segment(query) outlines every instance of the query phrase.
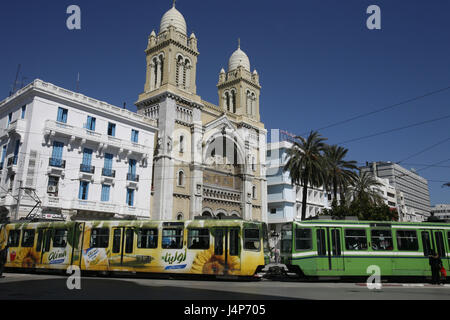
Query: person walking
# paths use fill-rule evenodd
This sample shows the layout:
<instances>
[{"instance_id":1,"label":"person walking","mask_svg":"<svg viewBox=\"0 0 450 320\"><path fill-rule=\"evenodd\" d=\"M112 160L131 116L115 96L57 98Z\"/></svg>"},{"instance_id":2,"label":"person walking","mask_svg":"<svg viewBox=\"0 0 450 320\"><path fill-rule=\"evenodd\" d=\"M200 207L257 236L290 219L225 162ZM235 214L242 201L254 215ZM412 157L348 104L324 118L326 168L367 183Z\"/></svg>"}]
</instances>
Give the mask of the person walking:
<instances>
[{"instance_id":1,"label":"person walking","mask_svg":"<svg viewBox=\"0 0 450 320\"><path fill-rule=\"evenodd\" d=\"M0 278L1 278L5 277L3 275L4 267L7 261L7 255L9 246L6 244L4 248L1 248L0 246Z\"/></svg>"},{"instance_id":2,"label":"person walking","mask_svg":"<svg viewBox=\"0 0 450 320\"><path fill-rule=\"evenodd\" d=\"M431 267L432 275L432 284L436 284L439 285L440 283L440 271L442 267L442 262L440 258L439 254L434 251L432 251L430 256L429 257L429 263Z\"/></svg>"}]
</instances>

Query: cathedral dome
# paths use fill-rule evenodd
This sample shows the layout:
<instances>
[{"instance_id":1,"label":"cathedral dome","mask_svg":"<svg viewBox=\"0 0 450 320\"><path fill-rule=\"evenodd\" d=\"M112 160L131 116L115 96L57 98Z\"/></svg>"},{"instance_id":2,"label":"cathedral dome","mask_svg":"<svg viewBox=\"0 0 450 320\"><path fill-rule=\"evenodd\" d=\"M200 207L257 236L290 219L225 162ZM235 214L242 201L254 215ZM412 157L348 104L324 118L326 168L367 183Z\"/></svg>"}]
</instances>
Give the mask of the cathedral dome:
<instances>
[{"instance_id":1,"label":"cathedral dome","mask_svg":"<svg viewBox=\"0 0 450 320\"><path fill-rule=\"evenodd\" d=\"M164 14L161 20L160 27L160 32L166 31L171 24L172 26L176 27L176 30L184 34L185 36L187 33L187 28L185 20L182 14L176 9L174 4L174 6Z\"/></svg>"},{"instance_id":2,"label":"cathedral dome","mask_svg":"<svg viewBox=\"0 0 450 320\"><path fill-rule=\"evenodd\" d=\"M247 71L250 71L250 62L248 57L245 53L245 52L241 50L239 45L237 50L232 54L229 60L228 67L228 71L234 70L235 69L239 66L243 66Z\"/></svg>"}]
</instances>

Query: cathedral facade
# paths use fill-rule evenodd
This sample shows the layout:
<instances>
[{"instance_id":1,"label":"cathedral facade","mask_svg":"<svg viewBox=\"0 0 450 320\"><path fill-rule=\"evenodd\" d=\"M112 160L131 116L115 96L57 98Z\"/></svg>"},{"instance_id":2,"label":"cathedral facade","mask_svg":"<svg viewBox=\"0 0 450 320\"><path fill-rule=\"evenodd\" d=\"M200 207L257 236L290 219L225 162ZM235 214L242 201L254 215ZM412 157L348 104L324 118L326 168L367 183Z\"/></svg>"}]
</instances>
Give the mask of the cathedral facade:
<instances>
[{"instance_id":1,"label":"cathedral facade","mask_svg":"<svg viewBox=\"0 0 450 320\"><path fill-rule=\"evenodd\" d=\"M183 16L174 6L163 15L158 34L154 31L150 34L146 51L146 79L143 93L139 97L136 103L138 113L156 120L158 131L154 146L153 171L150 219L192 219L197 216L224 217L238 217L249 220L267 221L267 188L265 160L266 156L266 138L267 132L260 120L259 105L260 88L259 76L255 69L251 73L249 57L239 47L229 58L228 71L220 70L217 87L219 99L218 105L205 101L196 92L196 67L199 54L196 37L193 33L188 37L186 22Z\"/></svg>"}]
</instances>

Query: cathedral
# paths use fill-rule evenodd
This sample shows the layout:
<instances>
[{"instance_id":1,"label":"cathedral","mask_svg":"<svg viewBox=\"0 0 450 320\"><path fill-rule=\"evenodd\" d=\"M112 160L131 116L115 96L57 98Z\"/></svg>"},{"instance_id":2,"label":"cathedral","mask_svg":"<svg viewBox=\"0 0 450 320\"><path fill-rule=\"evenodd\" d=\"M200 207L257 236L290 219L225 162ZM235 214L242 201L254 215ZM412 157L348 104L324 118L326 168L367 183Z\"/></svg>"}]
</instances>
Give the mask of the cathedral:
<instances>
[{"instance_id":1,"label":"cathedral","mask_svg":"<svg viewBox=\"0 0 450 320\"><path fill-rule=\"evenodd\" d=\"M148 39L148 45L145 51L146 57L146 79L143 93L140 94L136 103L137 113L155 119L158 131L154 147L150 219L171 220L192 219L197 216L216 217L216 218L239 217L248 220L267 221L267 188L265 158L266 160L266 139L267 131L260 119L259 105L260 89L259 76L256 70L251 71L249 58L239 45L228 60L228 70L221 69L217 79L218 105L205 101L197 94L196 83L196 69L199 53L197 39L193 32L188 37L186 20L176 8L174 3L173 7L163 15L158 33L152 31Z\"/></svg>"}]
</instances>

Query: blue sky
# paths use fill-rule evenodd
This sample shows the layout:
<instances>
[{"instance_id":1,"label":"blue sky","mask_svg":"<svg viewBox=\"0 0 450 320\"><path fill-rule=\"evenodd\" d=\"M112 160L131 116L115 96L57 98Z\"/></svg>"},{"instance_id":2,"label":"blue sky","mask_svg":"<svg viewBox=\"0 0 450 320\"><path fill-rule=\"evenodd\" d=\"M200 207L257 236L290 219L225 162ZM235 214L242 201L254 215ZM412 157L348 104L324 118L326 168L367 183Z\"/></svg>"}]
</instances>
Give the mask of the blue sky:
<instances>
[{"instance_id":1,"label":"blue sky","mask_svg":"<svg viewBox=\"0 0 450 320\"><path fill-rule=\"evenodd\" d=\"M347 0L268 1L262 0L230 1L178 0L176 6L186 19L189 35L193 30L198 38L197 93L206 100L217 104L218 99L216 86L220 69L227 66L229 57L237 47L237 38L241 38L241 47L249 56L252 70L257 68L261 84L260 112L267 129L282 128L297 135L450 86L450 25L448 21L450 2L446 0L421 1ZM76 76L80 73L80 91L84 94L121 107L125 101L129 109L135 110L134 103L145 85L145 50L148 36L154 28L158 33L161 16L173 5L171 0L124 1L42 0L38 1L2 1L0 5L0 100L8 96L19 62L25 83L38 78L72 90L76 89ZM331 145L380 132L450 115L450 89L340 125L320 130ZM399 161L450 137L449 117L406 129L342 144L349 149L348 157L363 164L367 161ZM450 188L442 187L443 181L450 181L450 139L402 163L407 169L414 168L429 181L431 204L450 203ZM66 28L66 7L76 3L81 9L81 30L71 31ZM381 30L366 29L367 7L373 3L381 8Z\"/></svg>"}]
</instances>

